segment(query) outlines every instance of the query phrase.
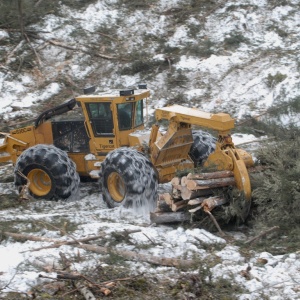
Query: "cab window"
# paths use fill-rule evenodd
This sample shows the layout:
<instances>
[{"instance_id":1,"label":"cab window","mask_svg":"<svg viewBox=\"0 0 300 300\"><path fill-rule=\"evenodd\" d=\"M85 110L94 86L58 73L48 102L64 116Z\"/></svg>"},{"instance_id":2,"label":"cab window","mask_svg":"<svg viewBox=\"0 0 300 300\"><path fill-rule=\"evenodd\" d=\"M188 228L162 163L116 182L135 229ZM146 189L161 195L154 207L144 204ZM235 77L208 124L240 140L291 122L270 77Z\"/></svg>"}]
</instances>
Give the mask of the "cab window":
<instances>
[{"instance_id":1,"label":"cab window","mask_svg":"<svg viewBox=\"0 0 300 300\"><path fill-rule=\"evenodd\" d=\"M119 129L122 130L128 130L132 128L132 119L133 103L123 103L117 105L118 117Z\"/></svg>"},{"instance_id":2,"label":"cab window","mask_svg":"<svg viewBox=\"0 0 300 300\"><path fill-rule=\"evenodd\" d=\"M90 118L91 123L93 130L95 136L106 135L112 135L113 133L113 121L112 114L109 102L103 102L101 103L87 103L86 105Z\"/></svg>"},{"instance_id":3,"label":"cab window","mask_svg":"<svg viewBox=\"0 0 300 300\"><path fill-rule=\"evenodd\" d=\"M136 127L142 125L144 121L143 120L143 100L141 100L136 103L135 112L135 122L134 126Z\"/></svg>"}]
</instances>

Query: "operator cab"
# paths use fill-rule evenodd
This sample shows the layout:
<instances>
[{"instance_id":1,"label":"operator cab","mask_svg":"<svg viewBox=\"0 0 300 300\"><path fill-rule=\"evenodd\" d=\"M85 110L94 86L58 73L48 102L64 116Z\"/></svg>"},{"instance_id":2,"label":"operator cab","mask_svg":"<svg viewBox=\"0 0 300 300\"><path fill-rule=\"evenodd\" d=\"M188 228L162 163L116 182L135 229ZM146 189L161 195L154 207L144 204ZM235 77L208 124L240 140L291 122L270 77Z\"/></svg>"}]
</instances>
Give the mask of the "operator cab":
<instances>
[{"instance_id":1,"label":"operator cab","mask_svg":"<svg viewBox=\"0 0 300 300\"><path fill-rule=\"evenodd\" d=\"M52 132L53 144L57 147L70 153L91 153L97 156L105 156L111 150L124 146L135 146L141 142L134 133L144 130L144 101L151 95L146 85L139 85L139 88L135 90L131 89L111 92L98 95L94 94L96 88L91 88L85 89L85 94L46 111L39 115L35 122L35 128L37 128L47 120L52 118ZM65 112L71 112L67 119L61 117ZM76 103L81 109L72 110L76 107Z\"/></svg>"},{"instance_id":2,"label":"operator cab","mask_svg":"<svg viewBox=\"0 0 300 300\"><path fill-rule=\"evenodd\" d=\"M131 89L111 92L98 95L91 94L87 95L83 95L76 98L77 103L81 106L85 119L86 128L88 135L91 137L90 142L91 151L94 148L95 153L100 156L105 155L110 151L116 148L130 145L129 137L130 133L144 129L144 100L147 99L150 94L149 90L146 89L146 85L140 85L138 90Z\"/></svg>"}]
</instances>

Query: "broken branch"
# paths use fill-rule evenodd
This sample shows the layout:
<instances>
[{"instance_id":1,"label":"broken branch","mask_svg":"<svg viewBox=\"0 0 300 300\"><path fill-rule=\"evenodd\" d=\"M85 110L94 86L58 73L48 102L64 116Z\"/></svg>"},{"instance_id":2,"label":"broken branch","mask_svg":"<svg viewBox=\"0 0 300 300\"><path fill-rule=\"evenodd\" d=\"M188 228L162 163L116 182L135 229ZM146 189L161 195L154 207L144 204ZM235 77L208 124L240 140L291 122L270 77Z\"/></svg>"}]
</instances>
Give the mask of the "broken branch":
<instances>
[{"instance_id":1,"label":"broken branch","mask_svg":"<svg viewBox=\"0 0 300 300\"><path fill-rule=\"evenodd\" d=\"M256 241L262 237L274 231L279 229L279 226L275 226L273 227L268 229L262 232L256 236L245 242L245 244L250 244Z\"/></svg>"},{"instance_id":2,"label":"broken branch","mask_svg":"<svg viewBox=\"0 0 300 300\"><path fill-rule=\"evenodd\" d=\"M107 247L103 247L95 245L83 244L79 245L76 245L76 247L86 250L101 254L107 254L112 253L120 256L130 260L147 262L156 265L158 265L176 267L181 267L179 266L188 267L192 267L194 264L193 260L185 260L181 259L171 258L160 257L142 254L133 251L123 250L111 249Z\"/></svg>"}]
</instances>

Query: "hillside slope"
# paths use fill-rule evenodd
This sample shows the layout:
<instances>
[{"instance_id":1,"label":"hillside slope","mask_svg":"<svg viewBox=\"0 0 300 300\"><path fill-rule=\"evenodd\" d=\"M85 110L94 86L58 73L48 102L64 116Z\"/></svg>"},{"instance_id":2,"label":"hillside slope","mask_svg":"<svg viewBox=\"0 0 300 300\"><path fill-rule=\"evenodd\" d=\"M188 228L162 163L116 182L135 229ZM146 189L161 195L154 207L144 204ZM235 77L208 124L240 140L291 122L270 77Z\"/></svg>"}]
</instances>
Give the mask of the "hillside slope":
<instances>
[{"instance_id":1,"label":"hillside slope","mask_svg":"<svg viewBox=\"0 0 300 300\"><path fill-rule=\"evenodd\" d=\"M162 0L152 1L101 0L88 1L89 5L83 5L81 1L76 1L71 5L69 1L60 1L57 14L47 13L37 24L29 24L25 29L30 42L20 40L20 33L3 28L0 32L0 44L1 58L0 73L1 113L6 120L22 115L26 112L30 113L29 106L37 107L36 111L63 101L81 92L83 87L94 84L101 90L132 86L144 81L152 91L153 106L169 103L181 103L202 108L207 111L225 111L238 118L246 114L254 116L263 112L269 107L300 98L299 80L300 16L299 4L298 0L276 1L257 0L231 1L206 1L202 0L184 1L168 1ZM47 105L38 105L47 101Z\"/></svg>"}]
</instances>

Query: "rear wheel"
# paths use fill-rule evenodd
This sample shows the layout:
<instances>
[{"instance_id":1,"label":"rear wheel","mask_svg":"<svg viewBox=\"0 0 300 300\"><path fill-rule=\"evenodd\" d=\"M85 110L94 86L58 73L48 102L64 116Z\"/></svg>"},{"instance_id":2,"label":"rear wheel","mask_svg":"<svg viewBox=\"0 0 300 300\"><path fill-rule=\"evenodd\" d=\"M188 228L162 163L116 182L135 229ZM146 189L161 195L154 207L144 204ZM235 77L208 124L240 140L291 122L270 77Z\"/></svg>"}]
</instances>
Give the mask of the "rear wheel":
<instances>
[{"instance_id":1,"label":"rear wheel","mask_svg":"<svg viewBox=\"0 0 300 300\"><path fill-rule=\"evenodd\" d=\"M23 186L27 184L27 180L20 174L23 174L30 181L29 191L32 196L37 199L47 199L52 200L69 198L77 193L80 181L78 173L76 171L76 165L68 156L66 152L54 146L40 144L27 149L20 155L16 163L15 170L15 185L19 192L21 191Z\"/></svg>"},{"instance_id":2,"label":"rear wheel","mask_svg":"<svg viewBox=\"0 0 300 300\"><path fill-rule=\"evenodd\" d=\"M139 152L133 149L124 147L111 151L101 165L100 176L100 188L101 188L104 200L110 208L122 206L129 208L134 208L147 207L152 211L156 205L158 180L156 172L153 167L152 163L148 160L146 156Z\"/></svg>"},{"instance_id":3,"label":"rear wheel","mask_svg":"<svg viewBox=\"0 0 300 300\"><path fill-rule=\"evenodd\" d=\"M194 141L192 146L191 147L189 154L193 161L194 161L195 167L201 166L205 161L211 153L215 151L215 148L217 139L210 134L204 131L198 130L192 132L193 138Z\"/></svg>"}]
</instances>

